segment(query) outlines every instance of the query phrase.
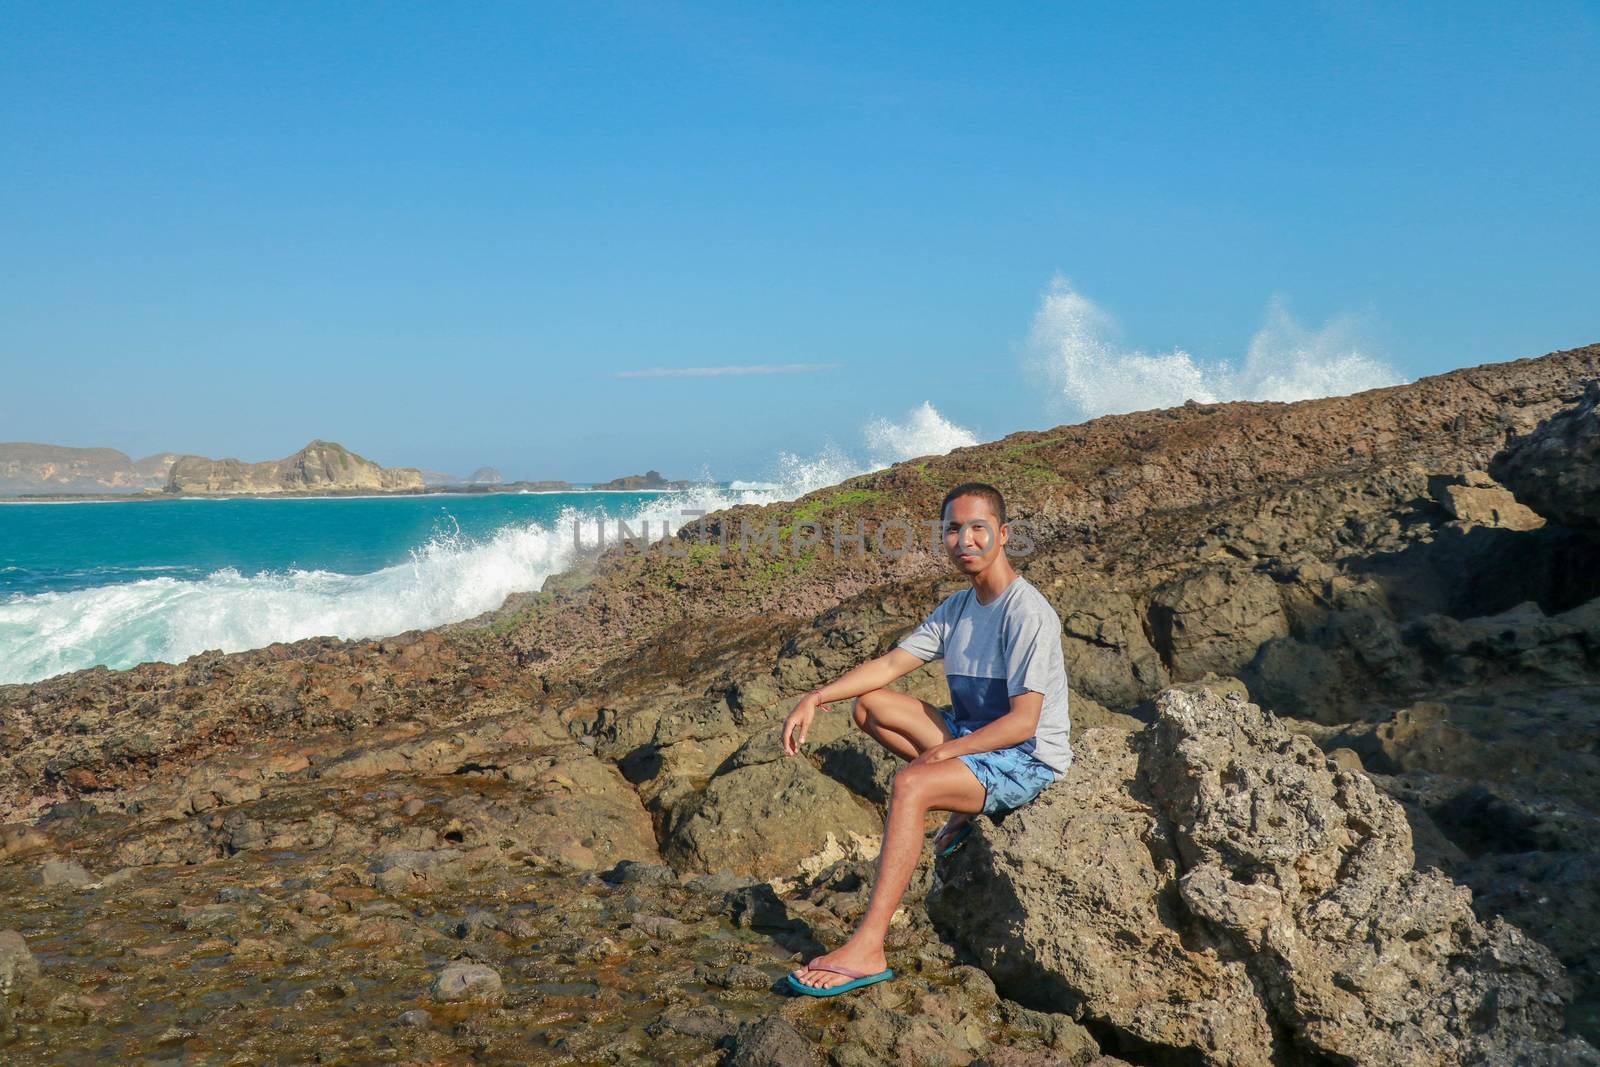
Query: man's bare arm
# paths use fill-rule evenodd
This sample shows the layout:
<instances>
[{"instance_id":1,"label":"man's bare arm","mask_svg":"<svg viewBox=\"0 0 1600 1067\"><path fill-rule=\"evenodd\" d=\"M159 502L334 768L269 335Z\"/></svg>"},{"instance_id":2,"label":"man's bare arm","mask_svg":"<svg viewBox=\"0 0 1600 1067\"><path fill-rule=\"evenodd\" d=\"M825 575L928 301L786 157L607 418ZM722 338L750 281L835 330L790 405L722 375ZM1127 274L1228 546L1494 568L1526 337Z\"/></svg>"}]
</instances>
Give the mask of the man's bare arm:
<instances>
[{"instance_id":1,"label":"man's bare arm","mask_svg":"<svg viewBox=\"0 0 1600 1067\"><path fill-rule=\"evenodd\" d=\"M856 666L832 682L814 691L819 705L852 698L875 689L881 688L923 665L924 661L897 646L885 654Z\"/></svg>"},{"instance_id":2,"label":"man's bare arm","mask_svg":"<svg viewBox=\"0 0 1600 1067\"><path fill-rule=\"evenodd\" d=\"M1043 694L1030 690L1010 698L1010 711L992 722L968 734L932 747L917 757L912 763L929 763L964 755L997 750L1021 743L1035 736L1042 711Z\"/></svg>"},{"instance_id":3,"label":"man's bare arm","mask_svg":"<svg viewBox=\"0 0 1600 1067\"><path fill-rule=\"evenodd\" d=\"M797 753L799 745L805 742L810 723L819 706L855 697L886 685L923 665L925 661L897 646L885 654L856 666L833 681L804 695L785 720L782 739L784 750L791 755Z\"/></svg>"}]
</instances>

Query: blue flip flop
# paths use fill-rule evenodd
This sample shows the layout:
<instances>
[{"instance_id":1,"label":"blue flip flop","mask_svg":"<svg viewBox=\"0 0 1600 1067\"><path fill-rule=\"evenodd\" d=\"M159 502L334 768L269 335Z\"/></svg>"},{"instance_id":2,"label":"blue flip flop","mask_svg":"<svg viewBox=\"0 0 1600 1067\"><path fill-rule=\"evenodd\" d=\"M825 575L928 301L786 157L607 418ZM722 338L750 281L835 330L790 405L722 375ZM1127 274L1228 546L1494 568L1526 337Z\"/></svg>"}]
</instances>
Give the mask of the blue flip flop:
<instances>
[{"instance_id":1,"label":"blue flip flop","mask_svg":"<svg viewBox=\"0 0 1600 1067\"><path fill-rule=\"evenodd\" d=\"M867 985L894 978L894 973L891 968L875 974L866 974L848 969L829 965L819 965L814 958L806 966L810 969L824 970L843 975L852 980L831 987L823 988L811 987L800 982L791 974L787 976L787 982L791 989L800 994L816 997L832 997Z\"/></svg>"},{"instance_id":2,"label":"blue flip flop","mask_svg":"<svg viewBox=\"0 0 1600 1067\"><path fill-rule=\"evenodd\" d=\"M951 840L938 854L939 858L947 858L960 848L972 831L973 825L970 821L958 830Z\"/></svg>"}]
</instances>

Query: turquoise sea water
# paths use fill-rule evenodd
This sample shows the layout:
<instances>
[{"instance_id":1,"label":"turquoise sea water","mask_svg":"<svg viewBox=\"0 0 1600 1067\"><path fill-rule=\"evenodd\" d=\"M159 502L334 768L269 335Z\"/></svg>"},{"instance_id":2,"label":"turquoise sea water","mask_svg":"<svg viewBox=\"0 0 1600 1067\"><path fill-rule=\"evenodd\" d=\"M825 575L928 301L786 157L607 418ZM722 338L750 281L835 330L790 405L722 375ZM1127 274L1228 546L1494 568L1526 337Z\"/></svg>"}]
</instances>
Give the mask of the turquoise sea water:
<instances>
[{"instance_id":1,"label":"turquoise sea water","mask_svg":"<svg viewBox=\"0 0 1600 1067\"><path fill-rule=\"evenodd\" d=\"M733 484L666 493L591 492L347 498L168 500L0 504L0 683L29 681L98 664L118 669L151 660L174 662L208 649L233 651L311 636L373 637L457 621L499 607L510 593L539 589L546 577L572 564L575 523L583 521L583 544L595 544L597 519L608 520L608 540L616 540L616 519L627 520L636 534L648 521L652 540L690 520L682 513L743 502L762 503L807 489Z\"/></svg>"},{"instance_id":2,"label":"turquoise sea water","mask_svg":"<svg viewBox=\"0 0 1600 1067\"><path fill-rule=\"evenodd\" d=\"M157 577L196 580L228 567L245 574L301 570L361 574L408 562L413 551L437 539L479 541L510 525L537 523L553 529L566 509L622 515L663 494L617 493L555 493L395 497L280 499L206 499L6 505L0 508L0 595L63 592Z\"/></svg>"}]
</instances>

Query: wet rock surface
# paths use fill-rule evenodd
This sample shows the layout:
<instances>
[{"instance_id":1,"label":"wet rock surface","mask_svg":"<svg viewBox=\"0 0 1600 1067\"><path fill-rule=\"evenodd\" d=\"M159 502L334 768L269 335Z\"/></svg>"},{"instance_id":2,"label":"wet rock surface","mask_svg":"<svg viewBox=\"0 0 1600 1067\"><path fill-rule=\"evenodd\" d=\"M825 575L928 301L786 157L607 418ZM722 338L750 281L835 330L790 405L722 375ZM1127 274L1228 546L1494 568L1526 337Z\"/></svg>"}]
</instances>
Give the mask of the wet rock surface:
<instances>
[{"instance_id":1,"label":"wet rock surface","mask_svg":"<svg viewBox=\"0 0 1600 1067\"><path fill-rule=\"evenodd\" d=\"M904 1062L967 1062L994 1048L1066 1053L1061 1062L1089 1062L1099 1049L1070 1018L1005 1006L982 971L959 964L919 915L897 922L891 942L898 979L848 1003L783 997L775 991L788 971L842 937L864 906L865 865L842 862L781 899L767 884L728 874L684 878L659 865L625 863L603 873L559 871L505 854L470 866L455 880L422 879L392 888L373 884L356 853L334 847L314 853L266 849L145 871L121 887L33 901L21 916L22 932L0 931L0 982L10 1014L2 1051L9 1062L131 1062L152 1054L201 1062L726 1062L882 1062L882 1048L902 1050ZM0 896L15 902L29 891L10 865L0 875Z\"/></svg>"},{"instance_id":2,"label":"wet rock surface","mask_svg":"<svg viewBox=\"0 0 1600 1067\"><path fill-rule=\"evenodd\" d=\"M1301 404L1188 405L1029 434L888 469L791 503L710 515L679 560L615 550L479 621L376 641L313 640L0 688L0 1061L13 1062L1069 1063L1586 1062L1600 1018L1600 535L1584 516L1585 383L1600 375L1600 347ZM800 757L777 752L777 725L800 693L890 647L956 585L933 556L719 554L714 542L740 516L786 523L932 512L949 483L994 480L1036 531L1037 551L1014 562L1062 614L1078 760L1038 803L981 828L952 859L920 868L888 944L896 979L835 1000L783 996L782 975L845 938L864 907L895 762L851 727L847 701L821 714ZM943 675L931 664L894 688L944 704ZM1517 470L1565 472L1547 500ZM1527 441L1540 441L1537 465L1504 465Z\"/></svg>"}]
</instances>

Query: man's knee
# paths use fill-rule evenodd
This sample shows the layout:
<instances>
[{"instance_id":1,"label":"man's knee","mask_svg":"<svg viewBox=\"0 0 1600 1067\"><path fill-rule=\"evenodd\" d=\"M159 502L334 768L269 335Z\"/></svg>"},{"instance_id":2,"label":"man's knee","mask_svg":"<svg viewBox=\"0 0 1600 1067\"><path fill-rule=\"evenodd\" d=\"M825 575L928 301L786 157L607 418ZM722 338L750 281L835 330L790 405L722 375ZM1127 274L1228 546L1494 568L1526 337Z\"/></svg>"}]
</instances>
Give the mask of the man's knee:
<instances>
[{"instance_id":1,"label":"man's knee","mask_svg":"<svg viewBox=\"0 0 1600 1067\"><path fill-rule=\"evenodd\" d=\"M918 805L925 805L927 798L931 767L926 765L913 766L909 765L898 770L893 777L891 793L892 801L903 804Z\"/></svg>"},{"instance_id":2,"label":"man's knee","mask_svg":"<svg viewBox=\"0 0 1600 1067\"><path fill-rule=\"evenodd\" d=\"M876 689L860 695L854 700L852 710L852 718L857 727L865 729L869 723L875 721L874 711L879 695L886 691L882 689Z\"/></svg>"}]
</instances>

